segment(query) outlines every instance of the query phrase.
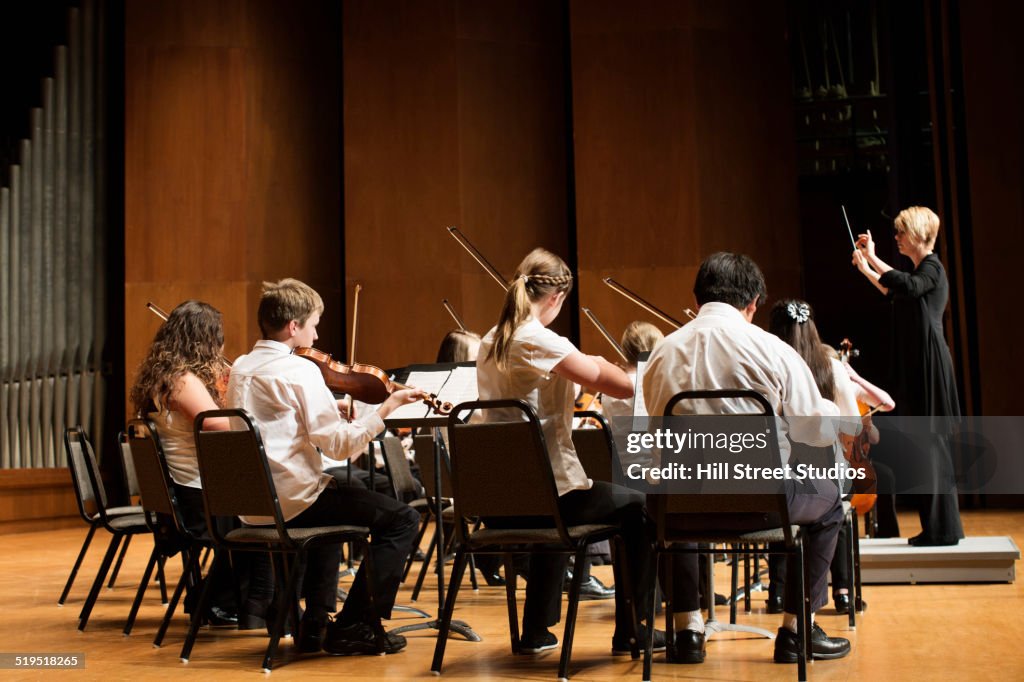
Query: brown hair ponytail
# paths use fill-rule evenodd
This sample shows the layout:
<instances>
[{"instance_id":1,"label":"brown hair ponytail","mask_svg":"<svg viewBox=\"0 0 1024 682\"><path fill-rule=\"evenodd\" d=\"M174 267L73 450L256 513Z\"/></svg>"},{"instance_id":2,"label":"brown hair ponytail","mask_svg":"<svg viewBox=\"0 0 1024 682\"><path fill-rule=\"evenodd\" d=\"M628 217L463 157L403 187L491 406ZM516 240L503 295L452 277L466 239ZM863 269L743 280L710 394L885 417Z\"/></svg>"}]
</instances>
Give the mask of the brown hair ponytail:
<instances>
[{"instance_id":1,"label":"brown hair ponytail","mask_svg":"<svg viewBox=\"0 0 1024 682\"><path fill-rule=\"evenodd\" d=\"M542 248L536 248L527 255L517 268L515 276L508 289L496 329L494 342L485 359L492 360L503 373L508 371L508 356L515 331L530 316L531 304L555 292L567 292L571 290L573 277L569 269L563 260L556 255Z\"/></svg>"}]
</instances>

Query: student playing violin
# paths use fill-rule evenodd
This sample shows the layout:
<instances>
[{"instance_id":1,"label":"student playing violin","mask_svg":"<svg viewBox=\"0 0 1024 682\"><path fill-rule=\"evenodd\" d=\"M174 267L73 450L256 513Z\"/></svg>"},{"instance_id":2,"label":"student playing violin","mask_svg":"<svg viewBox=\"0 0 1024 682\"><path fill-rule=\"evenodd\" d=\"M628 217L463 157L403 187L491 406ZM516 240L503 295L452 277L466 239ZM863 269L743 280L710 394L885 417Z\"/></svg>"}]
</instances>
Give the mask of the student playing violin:
<instances>
[{"instance_id":1,"label":"student playing violin","mask_svg":"<svg viewBox=\"0 0 1024 682\"><path fill-rule=\"evenodd\" d=\"M238 358L232 369L226 401L230 406L247 409L259 424L286 526L296 528L341 525L370 527L374 585L370 586L361 566L342 611L329 621L328 613L335 611L340 545L310 550L304 580L306 607L295 641L300 651L320 651L341 655L378 653L377 640L382 620L390 617L407 555L411 551L420 515L408 506L389 497L356 487L338 487L323 470L319 449L328 456L342 461L363 451L369 441L385 428L382 419L400 405L423 399L424 393L416 389L395 390L376 411L369 410L350 423L343 416L317 365L291 354L295 348L313 346L323 307L322 299L312 288L292 278L264 284L257 317L263 337L248 354ZM406 647L403 636L386 633L383 653L394 653ZM244 523L258 525L273 522L266 518L243 518ZM372 588L374 598L372 610L368 593Z\"/></svg>"},{"instance_id":2,"label":"student playing violin","mask_svg":"<svg viewBox=\"0 0 1024 682\"><path fill-rule=\"evenodd\" d=\"M634 390L625 372L603 358L582 354L569 340L548 329L560 311L574 279L562 258L538 247L521 262L507 292L498 323L483 338L477 363L480 400L523 399L533 408L542 425L558 493L560 510L567 524L621 523L637 604L648 604L654 584L654 559L644 513L644 495L621 486L588 478L577 456L571 438L575 384L584 385L614 397L628 398ZM557 638L547 629L559 621L565 558L544 553L531 556L523 621L522 653L537 653L557 646ZM624 597L625 590L617 590L613 652L628 652L632 612ZM486 420L500 420L505 416L491 409L482 417ZM656 633L656 647L664 649L664 633ZM626 584L619 574L620 562L615 562L617 584Z\"/></svg>"}]
</instances>

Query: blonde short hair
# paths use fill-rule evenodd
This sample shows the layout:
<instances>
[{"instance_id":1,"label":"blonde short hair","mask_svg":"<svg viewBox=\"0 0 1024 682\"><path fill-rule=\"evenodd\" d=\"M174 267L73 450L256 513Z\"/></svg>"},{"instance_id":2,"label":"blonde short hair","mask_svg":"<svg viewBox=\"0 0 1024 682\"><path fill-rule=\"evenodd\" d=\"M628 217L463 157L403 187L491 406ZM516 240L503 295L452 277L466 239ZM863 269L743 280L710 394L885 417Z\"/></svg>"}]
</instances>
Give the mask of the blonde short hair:
<instances>
[{"instance_id":1,"label":"blonde short hair","mask_svg":"<svg viewBox=\"0 0 1024 682\"><path fill-rule=\"evenodd\" d=\"M637 365L638 357L643 352L652 351L659 342L664 338L664 334L654 325L648 322L638 320L629 324L623 334L621 341L622 348L630 365Z\"/></svg>"},{"instance_id":2,"label":"blonde short hair","mask_svg":"<svg viewBox=\"0 0 1024 682\"><path fill-rule=\"evenodd\" d=\"M903 210L897 216L894 222L897 232L904 233L913 241L928 246L934 245L938 232L940 224L939 218L930 208L915 206Z\"/></svg>"},{"instance_id":3,"label":"blonde short hair","mask_svg":"<svg viewBox=\"0 0 1024 682\"><path fill-rule=\"evenodd\" d=\"M295 320L302 327L313 314L323 314L324 305L321 297L316 291L301 281L289 277L275 282L263 282L263 288L258 310L258 322L263 337L268 337L284 328L290 321Z\"/></svg>"}]
</instances>

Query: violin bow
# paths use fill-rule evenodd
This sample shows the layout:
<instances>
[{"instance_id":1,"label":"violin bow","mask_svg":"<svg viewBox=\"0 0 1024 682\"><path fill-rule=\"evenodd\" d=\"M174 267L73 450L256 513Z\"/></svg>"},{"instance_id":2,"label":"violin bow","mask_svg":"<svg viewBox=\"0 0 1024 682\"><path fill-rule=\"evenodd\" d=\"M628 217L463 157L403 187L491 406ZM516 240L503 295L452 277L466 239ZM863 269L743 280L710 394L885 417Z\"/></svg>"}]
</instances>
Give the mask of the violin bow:
<instances>
[{"instance_id":1,"label":"violin bow","mask_svg":"<svg viewBox=\"0 0 1024 682\"><path fill-rule=\"evenodd\" d=\"M620 345L611 335L590 309L586 307L581 307L581 310L594 325L600 333L614 349L624 362L630 363L624 351Z\"/></svg>"},{"instance_id":2,"label":"violin bow","mask_svg":"<svg viewBox=\"0 0 1024 682\"><path fill-rule=\"evenodd\" d=\"M499 271L492 265L486 259L465 237L455 226L449 226L447 229L451 235L485 270L502 288L504 291L508 291L509 287Z\"/></svg>"},{"instance_id":3,"label":"violin bow","mask_svg":"<svg viewBox=\"0 0 1024 682\"><path fill-rule=\"evenodd\" d=\"M146 305L147 308L165 322L168 320L168 314L155 304L151 302L147 302Z\"/></svg>"},{"instance_id":4,"label":"violin bow","mask_svg":"<svg viewBox=\"0 0 1024 682\"><path fill-rule=\"evenodd\" d=\"M668 315L652 304L630 290L609 277L605 277L602 281L612 289L665 322L677 328L682 327L684 324ZM690 309L685 309L685 313L693 320L696 316Z\"/></svg>"},{"instance_id":5,"label":"violin bow","mask_svg":"<svg viewBox=\"0 0 1024 682\"><path fill-rule=\"evenodd\" d=\"M466 326L450 304L447 299L443 299L442 303L445 309L448 313L454 320L458 326L461 331L468 331Z\"/></svg>"}]
</instances>

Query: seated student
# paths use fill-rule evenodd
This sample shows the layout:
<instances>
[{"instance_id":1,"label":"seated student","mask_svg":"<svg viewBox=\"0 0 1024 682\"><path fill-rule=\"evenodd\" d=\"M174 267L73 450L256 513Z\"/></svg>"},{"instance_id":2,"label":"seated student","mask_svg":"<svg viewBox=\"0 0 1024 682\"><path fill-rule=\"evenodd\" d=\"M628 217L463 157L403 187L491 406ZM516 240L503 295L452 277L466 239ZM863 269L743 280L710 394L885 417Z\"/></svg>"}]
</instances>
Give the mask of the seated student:
<instances>
[{"instance_id":1,"label":"seated student","mask_svg":"<svg viewBox=\"0 0 1024 682\"><path fill-rule=\"evenodd\" d=\"M583 355L570 341L547 328L559 314L574 277L560 257L538 247L521 262L509 287L498 323L484 336L477 361L479 398L483 400L522 398L532 407L542 424L563 517L568 525L611 522L622 524L636 604L648 604L655 581L655 567L646 514L644 495L621 486L588 478L577 456L571 438L575 382L622 399L634 391L624 371L601 357ZM537 553L531 557L523 618L522 653L535 653L556 647L559 640L547 629L559 621L565 557ZM630 649L632 609L625 599L625 590L616 590L615 629L612 641L613 653L627 653ZM487 410L482 419L499 420L507 417L498 410ZM655 645L664 649L664 632L657 631ZM617 575L619 585L626 583Z\"/></svg>"},{"instance_id":2,"label":"seated student","mask_svg":"<svg viewBox=\"0 0 1024 682\"><path fill-rule=\"evenodd\" d=\"M320 452L341 460L361 452L374 435L385 429L382 419L402 404L422 399L424 394L416 389L395 391L376 411L370 411L347 423L316 365L291 353L297 347L314 346L323 305L321 297L307 285L291 278L265 284L259 305L258 320L263 339L233 364L226 401L231 406L246 409L259 425L286 525L295 528L335 525L352 525L370 527L373 584L368 586L366 572L361 565L341 612L329 621L328 614L336 608L340 545L310 550L302 589L306 597L306 609L299 626L297 645L301 651L325 651L334 655L377 654L377 635L382 633L381 619L389 619L406 560L416 534L419 514L404 504L386 496L356 487L338 487L323 470ZM396 653L405 647L405 638L387 632L384 653ZM245 523L256 525L271 523L270 518L242 518ZM370 589L374 599L374 609L369 604Z\"/></svg>"},{"instance_id":3,"label":"seated student","mask_svg":"<svg viewBox=\"0 0 1024 682\"><path fill-rule=\"evenodd\" d=\"M769 315L769 331L793 347L806 362L823 397L836 403L843 419L837 420L839 431L849 437L857 437L863 428L869 428L868 437L877 440L877 430L867 416L863 423L859 416L858 401L862 399L872 407L879 405L890 410L894 407L887 394L865 381L863 386L851 381L849 366L841 363L834 349L821 342L810 305L804 301L796 299L783 299L774 304ZM836 551L830 567L834 603L838 612L846 613L850 605L847 544L845 525L840 528ZM769 559L770 584L767 611L771 613L782 613L782 593L786 578L785 564L781 555L772 555ZM828 458L837 461L842 457L842 445L838 441L828 448ZM870 392L864 385L872 387Z\"/></svg>"},{"instance_id":4,"label":"seated student","mask_svg":"<svg viewBox=\"0 0 1024 682\"><path fill-rule=\"evenodd\" d=\"M693 289L700 312L695 319L671 334L652 352L642 383L648 414L661 415L670 399L681 391L748 387L761 393L781 416L805 418L780 423L780 445L784 463L789 455L785 431L793 442L816 446L829 446L837 439L832 418L838 416L837 405L823 398L806 363L787 343L752 324L754 313L766 294L765 280L758 266L746 256L721 252L709 256L700 266ZM813 479L797 493L797 486L791 478L786 483L791 521L803 525L805 554L810 580L808 588L813 612L826 605L828 572L843 516L838 486L832 481ZM685 578L674 603L677 628L681 628L676 642L677 662L702 663L705 657L704 621L699 610L697 556L684 554ZM802 598L790 580L784 598L785 616L775 642L774 661L787 663L798 661L797 616ZM814 658L841 658L850 652L849 640L829 637L816 623L810 633ZM736 414L751 410L746 404L722 400L725 409ZM801 570L791 558L790 571ZM679 413L694 406L681 403Z\"/></svg>"},{"instance_id":5,"label":"seated student","mask_svg":"<svg viewBox=\"0 0 1024 682\"><path fill-rule=\"evenodd\" d=\"M654 325L644 321L637 320L630 323L626 328L622 336L620 344L627 358L627 363L625 370L631 382L635 384L636 380L638 358L641 353L652 351L664 338L664 334ZM633 396L623 399L608 396L603 398L601 404L602 412L610 421L616 417L646 416L645 405L635 405L635 400Z\"/></svg>"},{"instance_id":6,"label":"seated student","mask_svg":"<svg viewBox=\"0 0 1024 682\"><path fill-rule=\"evenodd\" d=\"M193 535L208 537L193 429L194 417L201 412L219 408L227 368L222 359L224 336L220 311L203 302L191 300L177 306L158 330L145 358L140 364L130 395L136 415L150 418L157 428L184 525ZM236 593L230 573L222 572L213 588L211 607L204 616L211 625L233 625L238 623ZM198 599L198 590L190 587L185 599L188 606ZM210 429L228 428L227 419L207 422ZM220 519L225 533L237 526L228 519Z\"/></svg>"}]
</instances>

